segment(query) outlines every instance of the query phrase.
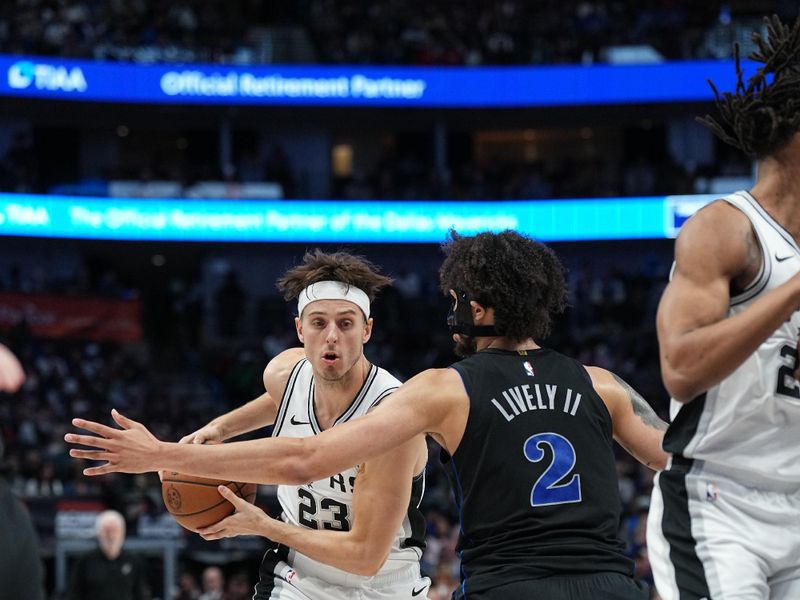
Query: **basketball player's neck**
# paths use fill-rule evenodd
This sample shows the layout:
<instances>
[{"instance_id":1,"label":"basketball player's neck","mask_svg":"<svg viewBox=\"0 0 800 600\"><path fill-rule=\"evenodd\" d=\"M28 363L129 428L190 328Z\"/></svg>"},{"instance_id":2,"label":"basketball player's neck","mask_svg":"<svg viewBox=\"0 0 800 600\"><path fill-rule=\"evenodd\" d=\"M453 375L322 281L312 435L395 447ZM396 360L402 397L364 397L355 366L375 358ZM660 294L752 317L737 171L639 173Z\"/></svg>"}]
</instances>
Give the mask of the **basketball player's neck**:
<instances>
[{"instance_id":1,"label":"basketball player's neck","mask_svg":"<svg viewBox=\"0 0 800 600\"><path fill-rule=\"evenodd\" d=\"M315 374L314 381L314 396L313 400L316 417L321 428L326 429L332 427L337 418L343 414L352 403L365 381L370 369L370 364L362 354L356 362L341 378L333 380L320 377Z\"/></svg>"},{"instance_id":2,"label":"basketball player's neck","mask_svg":"<svg viewBox=\"0 0 800 600\"><path fill-rule=\"evenodd\" d=\"M481 336L476 338L475 347L477 351L488 349L497 349L511 351L531 350L539 348L532 338L527 338L520 340L514 340L505 336ZM491 326L495 324L494 313L494 308L488 307L483 314L477 316L473 314L474 325Z\"/></svg>"},{"instance_id":3,"label":"basketball player's neck","mask_svg":"<svg viewBox=\"0 0 800 600\"><path fill-rule=\"evenodd\" d=\"M758 172L757 181L752 190L752 194L769 213L777 221L792 234L796 240L800 240L800 134L795 134L791 141L781 150L774 155L764 158L758 162Z\"/></svg>"},{"instance_id":4,"label":"basketball player's neck","mask_svg":"<svg viewBox=\"0 0 800 600\"><path fill-rule=\"evenodd\" d=\"M524 340L518 341L502 336L496 337L481 337L477 338L476 347L478 351L486 349L496 349L512 351L530 350L540 348L531 337Z\"/></svg>"}]
</instances>

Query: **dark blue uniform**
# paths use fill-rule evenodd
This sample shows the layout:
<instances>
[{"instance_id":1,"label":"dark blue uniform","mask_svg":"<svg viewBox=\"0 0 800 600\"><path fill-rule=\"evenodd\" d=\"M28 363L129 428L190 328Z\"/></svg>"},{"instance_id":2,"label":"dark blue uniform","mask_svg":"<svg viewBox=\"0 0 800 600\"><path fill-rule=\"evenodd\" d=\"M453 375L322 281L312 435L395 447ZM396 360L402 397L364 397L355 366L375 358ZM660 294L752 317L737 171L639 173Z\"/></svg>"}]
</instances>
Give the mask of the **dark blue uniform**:
<instances>
[{"instance_id":1,"label":"dark blue uniform","mask_svg":"<svg viewBox=\"0 0 800 600\"><path fill-rule=\"evenodd\" d=\"M646 598L648 593L632 579L633 563L623 554L623 544L618 535L621 508L612 443L612 422L607 408L594 389L586 369L579 362L545 348L521 352L486 349L452 366L462 378L471 402L465 433L457 451L449 458L451 477L460 512L461 532L458 549L462 562L462 582L454 597L474 600L493 598L601 599Z\"/></svg>"}]
</instances>

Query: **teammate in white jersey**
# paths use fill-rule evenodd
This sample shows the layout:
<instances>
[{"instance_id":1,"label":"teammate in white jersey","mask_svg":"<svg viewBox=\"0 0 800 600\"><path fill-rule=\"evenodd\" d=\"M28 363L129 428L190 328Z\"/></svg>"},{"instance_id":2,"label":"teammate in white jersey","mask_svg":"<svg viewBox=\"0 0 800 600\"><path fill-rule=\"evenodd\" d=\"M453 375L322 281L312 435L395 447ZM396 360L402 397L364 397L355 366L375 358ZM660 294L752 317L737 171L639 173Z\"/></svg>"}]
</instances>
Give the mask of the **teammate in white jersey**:
<instances>
[{"instance_id":1,"label":"teammate in white jersey","mask_svg":"<svg viewBox=\"0 0 800 600\"><path fill-rule=\"evenodd\" d=\"M272 519L260 509L220 489L236 506L235 514L200 532L207 540L245 534L263 535L280 545L264 555L254 600L314 600L321 599L398 600L424 597L431 580L420 575L419 561L424 544L425 519L417 509L423 490L427 447L421 434L398 450L320 480L298 485L280 485L278 491L283 521ZM180 441L200 443L223 440L274 423L273 437L299 438L313 435L365 414L401 385L390 373L368 362L362 351L371 334L370 303L379 289L391 281L362 259L346 253L326 254L318 251L306 254L303 264L288 271L277 284L287 299L298 299L297 335L304 348L289 349L272 359L264 371L265 394L218 418Z\"/></svg>"},{"instance_id":2,"label":"teammate in white jersey","mask_svg":"<svg viewBox=\"0 0 800 600\"><path fill-rule=\"evenodd\" d=\"M790 28L776 18L768 21L768 41L754 35L759 50L751 58L764 64L745 85L737 55L738 86L735 93L718 96L719 119L704 119L721 138L757 160L758 178L751 192L739 192L703 208L684 225L676 242L673 276L662 297L657 319L662 374L672 398L672 422L664 440L664 449L673 453L670 468L657 476L648 521L648 549L657 587L664 600L712 598L791 600L800 598L800 384L798 380L798 339L800 335L800 106L800 19Z\"/></svg>"}]
</instances>

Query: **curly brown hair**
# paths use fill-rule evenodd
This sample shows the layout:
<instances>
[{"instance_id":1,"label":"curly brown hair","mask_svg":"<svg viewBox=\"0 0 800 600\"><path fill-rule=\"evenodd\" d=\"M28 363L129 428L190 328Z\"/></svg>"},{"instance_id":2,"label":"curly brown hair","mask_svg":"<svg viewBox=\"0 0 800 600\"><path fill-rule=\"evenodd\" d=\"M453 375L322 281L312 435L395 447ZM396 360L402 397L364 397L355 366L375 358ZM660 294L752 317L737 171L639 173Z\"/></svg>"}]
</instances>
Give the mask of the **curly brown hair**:
<instances>
[{"instance_id":1,"label":"curly brown hair","mask_svg":"<svg viewBox=\"0 0 800 600\"><path fill-rule=\"evenodd\" d=\"M528 338L541 339L549 334L553 318L566 308L567 291L563 268L554 252L543 244L512 230L496 233L486 232L471 236L461 236L452 229L442 248L446 256L439 272L441 290L448 295L450 289L462 292L485 307L494 309L495 325L498 334L519 342Z\"/></svg>"},{"instance_id":2,"label":"curly brown hair","mask_svg":"<svg viewBox=\"0 0 800 600\"><path fill-rule=\"evenodd\" d=\"M347 252L324 253L320 248L305 253L301 264L290 269L277 281L276 285L287 301L297 298L303 289L314 283L322 281L338 281L355 287L365 292L372 302L375 298L376 294L384 287L393 283L391 278L380 274L379 268L374 265L364 258Z\"/></svg>"},{"instance_id":3,"label":"curly brown hair","mask_svg":"<svg viewBox=\"0 0 800 600\"><path fill-rule=\"evenodd\" d=\"M738 43L735 47L735 57L737 85L734 93L726 92L720 94L713 83L709 81L715 95L719 118L708 115L697 120L709 127L720 139L744 152L750 158L761 159L779 152L800 129L800 18L791 26L783 24L777 16L763 19L767 30L767 39L754 32L752 38L759 49L748 57L763 64L745 84Z\"/></svg>"}]
</instances>

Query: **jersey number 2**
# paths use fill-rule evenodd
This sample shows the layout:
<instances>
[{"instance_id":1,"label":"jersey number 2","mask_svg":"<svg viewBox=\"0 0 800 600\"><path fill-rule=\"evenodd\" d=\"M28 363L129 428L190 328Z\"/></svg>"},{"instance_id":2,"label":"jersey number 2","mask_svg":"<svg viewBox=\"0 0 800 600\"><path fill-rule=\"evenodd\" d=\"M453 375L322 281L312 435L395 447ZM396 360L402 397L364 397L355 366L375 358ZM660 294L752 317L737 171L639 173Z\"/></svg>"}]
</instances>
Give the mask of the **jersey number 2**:
<instances>
[{"instance_id":1,"label":"jersey number 2","mask_svg":"<svg viewBox=\"0 0 800 600\"><path fill-rule=\"evenodd\" d=\"M778 377L776 393L797 399L800 399L800 388L794 377L794 369L798 359L798 351L794 346L788 345L784 345L780 351L780 356L791 360L792 366L786 365L782 365L778 371Z\"/></svg>"},{"instance_id":2,"label":"jersey number 2","mask_svg":"<svg viewBox=\"0 0 800 600\"><path fill-rule=\"evenodd\" d=\"M327 530L350 531L350 526L348 515L348 505L329 498L323 498L319 504L320 511L328 511L332 518L332 521L322 520L322 528ZM318 521L316 518L318 510L317 503L313 495L304 488L298 488L298 495L300 500L298 521L303 525L312 529L318 529Z\"/></svg>"},{"instance_id":3,"label":"jersey number 2","mask_svg":"<svg viewBox=\"0 0 800 600\"><path fill-rule=\"evenodd\" d=\"M574 474L567 483L558 484L573 470L576 460L575 450L568 439L556 433L549 432L536 434L527 439L523 447L524 454L527 460L537 463L545 458L544 445L549 446L552 453L552 460L533 486L531 493L531 506L541 506L581 502L580 474Z\"/></svg>"}]
</instances>

